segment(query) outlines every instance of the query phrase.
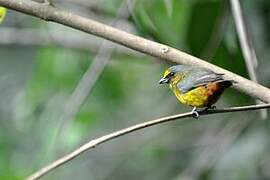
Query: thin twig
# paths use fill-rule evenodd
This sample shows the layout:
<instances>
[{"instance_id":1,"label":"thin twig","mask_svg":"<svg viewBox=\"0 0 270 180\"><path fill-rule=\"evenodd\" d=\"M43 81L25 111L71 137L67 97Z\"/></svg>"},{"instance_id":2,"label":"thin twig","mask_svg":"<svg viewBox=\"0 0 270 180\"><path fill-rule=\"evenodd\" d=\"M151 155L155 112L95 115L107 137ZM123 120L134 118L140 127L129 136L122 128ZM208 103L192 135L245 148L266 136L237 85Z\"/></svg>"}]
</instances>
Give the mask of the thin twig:
<instances>
[{"instance_id":1,"label":"thin twig","mask_svg":"<svg viewBox=\"0 0 270 180\"><path fill-rule=\"evenodd\" d=\"M89 66L89 67L81 79L73 92L70 97L67 101L65 105L64 110L60 118L60 128L59 128L57 136L59 135L60 139L61 139L66 136L64 134L67 130L72 120L77 113L84 102L91 92L91 91L95 85L96 82L102 73L111 57L116 45L104 39L100 47L96 56L93 60L93 61ZM123 17L128 18L129 14L126 2L123 2L120 6L120 7L116 16L116 17L111 23L112 26L119 26L119 21L117 20L120 15Z\"/></svg>"},{"instance_id":2,"label":"thin twig","mask_svg":"<svg viewBox=\"0 0 270 180\"><path fill-rule=\"evenodd\" d=\"M193 161L175 178L172 180L195 179L199 179L203 172L204 172L212 168L214 164L222 155L229 147L241 133L243 129L245 129L248 125L252 118L247 119L237 119L237 122L231 122L225 127L216 135L212 136L212 138L210 141L211 145L206 147L204 150L200 151L200 153L194 156Z\"/></svg>"},{"instance_id":3,"label":"thin twig","mask_svg":"<svg viewBox=\"0 0 270 180\"><path fill-rule=\"evenodd\" d=\"M236 28L240 43L244 58L247 68L250 79L255 82L259 82L258 81L256 73L256 69L258 64L258 62L254 48L246 26L241 7L239 0L230 0L231 7ZM267 117L267 111L264 109L260 109L260 114L262 119L266 119ZM262 102L258 100L256 100L257 105L262 103Z\"/></svg>"},{"instance_id":4,"label":"thin twig","mask_svg":"<svg viewBox=\"0 0 270 180\"><path fill-rule=\"evenodd\" d=\"M230 0L233 17L235 22L236 28L240 43L246 63L248 71L249 74L252 80L257 81L256 73L255 71L255 67L257 67L257 63L258 63L254 48L252 44L251 39L248 33L245 23L239 0Z\"/></svg>"},{"instance_id":5,"label":"thin twig","mask_svg":"<svg viewBox=\"0 0 270 180\"><path fill-rule=\"evenodd\" d=\"M47 32L43 29L26 28L22 28L18 29L9 27L0 27L0 46L11 46L13 45L25 47L25 46L42 47L61 46L59 47L65 48L74 49L82 51L90 51L95 54L99 49L100 44L96 38L87 36L88 35L75 34L72 32L66 32L63 35L62 29L56 30L50 30L50 34L53 38L50 37ZM114 53L119 54L126 56L134 56L143 58L144 55L133 50L126 48L122 46L117 46L117 47Z\"/></svg>"},{"instance_id":6,"label":"thin twig","mask_svg":"<svg viewBox=\"0 0 270 180\"><path fill-rule=\"evenodd\" d=\"M99 138L94 139L83 145L77 149L65 156L59 159L55 160L55 161L39 170L27 178L27 180L34 180L39 178L43 176L58 167L68 162L78 156L84 152L108 141L112 140L116 138L132 132L159 124L175 120L193 116L192 112L186 112L188 113L184 113L165 117L149 121L135 125L129 127L109 134L103 136ZM234 107L221 109L215 109L206 111L202 111L201 110L200 115L205 115L221 113L226 113L230 112L243 111L256 110L266 108L270 108L270 104L264 104L262 105L254 105L238 107Z\"/></svg>"},{"instance_id":7,"label":"thin twig","mask_svg":"<svg viewBox=\"0 0 270 180\"><path fill-rule=\"evenodd\" d=\"M270 103L270 90L265 87L240 76L221 68L195 57L163 44L157 43L123 31L81 16L53 7L31 1L32 0L0 0L0 5L5 7L19 11L33 16L39 17L45 20L55 22L101 37L125 46L138 51L163 59L182 64L189 64L210 69L216 72L223 73L228 79L232 79L238 83L234 85L235 88L255 98L259 99L264 102Z\"/></svg>"}]
</instances>

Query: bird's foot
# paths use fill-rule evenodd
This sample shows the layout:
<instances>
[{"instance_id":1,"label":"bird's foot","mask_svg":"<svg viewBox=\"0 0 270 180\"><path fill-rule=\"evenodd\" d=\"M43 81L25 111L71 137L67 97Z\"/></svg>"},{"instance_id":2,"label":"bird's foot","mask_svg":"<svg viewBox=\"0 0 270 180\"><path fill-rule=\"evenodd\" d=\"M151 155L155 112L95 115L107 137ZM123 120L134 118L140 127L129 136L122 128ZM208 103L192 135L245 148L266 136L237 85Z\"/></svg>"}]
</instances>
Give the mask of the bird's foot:
<instances>
[{"instance_id":1,"label":"bird's foot","mask_svg":"<svg viewBox=\"0 0 270 180\"><path fill-rule=\"evenodd\" d=\"M193 118L198 119L200 115L199 114L196 107L194 107L191 112L193 117Z\"/></svg>"}]
</instances>

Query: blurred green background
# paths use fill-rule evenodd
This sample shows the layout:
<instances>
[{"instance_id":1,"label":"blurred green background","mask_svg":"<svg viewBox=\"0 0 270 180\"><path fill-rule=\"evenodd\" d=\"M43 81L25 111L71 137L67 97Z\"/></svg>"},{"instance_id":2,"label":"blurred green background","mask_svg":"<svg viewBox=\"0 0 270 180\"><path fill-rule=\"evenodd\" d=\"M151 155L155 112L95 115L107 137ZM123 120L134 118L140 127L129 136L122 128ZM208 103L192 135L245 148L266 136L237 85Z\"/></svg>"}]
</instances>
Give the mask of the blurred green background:
<instances>
[{"instance_id":1,"label":"blurred green background","mask_svg":"<svg viewBox=\"0 0 270 180\"><path fill-rule=\"evenodd\" d=\"M7 17L0 26L0 98L0 179L22 179L57 158L73 150L89 140L131 125L160 117L191 110L181 105L167 87L158 85L163 70L173 64L118 46L111 45L108 51L102 39L54 23L50 23L8 9ZM252 112L221 114L202 117L198 120L190 119L163 124L133 133L99 146L64 165L43 178L47 179L134 180L158 180L207 179L224 180L270 179L270 142L270 127L269 120L261 120L258 112ZM242 55L230 8L229 1L215 0L136 0L134 4L119 0L53 0L55 6L104 23L114 25L129 32L179 49L248 78L245 62ZM246 0L241 1L246 24L254 44L258 59L257 75L260 83L268 87L270 83L270 35L270 0ZM90 91L83 100L82 106L78 106L78 112L74 110L76 102L67 103L88 68L98 57L100 61L108 60ZM223 107L253 104L254 100L230 88L218 103L216 107ZM76 112L67 119L64 113L67 106Z\"/></svg>"}]
</instances>

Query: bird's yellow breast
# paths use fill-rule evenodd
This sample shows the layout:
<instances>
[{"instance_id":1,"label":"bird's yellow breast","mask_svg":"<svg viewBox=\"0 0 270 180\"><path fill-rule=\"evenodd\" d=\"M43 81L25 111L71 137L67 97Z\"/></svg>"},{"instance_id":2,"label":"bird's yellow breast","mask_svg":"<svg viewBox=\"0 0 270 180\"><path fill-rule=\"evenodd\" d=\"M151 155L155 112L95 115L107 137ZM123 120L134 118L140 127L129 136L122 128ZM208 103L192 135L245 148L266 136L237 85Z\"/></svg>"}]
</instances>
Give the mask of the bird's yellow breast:
<instances>
[{"instance_id":1,"label":"bird's yellow breast","mask_svg":"<svg viewBox=\"0 0 270 180\"><path fill-rule=\"evenodd\" d=\"M185 93L181 93L177 86L175 86L171 85L170 87L178 99L182 104L188 105L194 107L206 107L209 103L209 98L207 90L205 87L199 87L189 91Z\"/></svg>"}]
</instances>

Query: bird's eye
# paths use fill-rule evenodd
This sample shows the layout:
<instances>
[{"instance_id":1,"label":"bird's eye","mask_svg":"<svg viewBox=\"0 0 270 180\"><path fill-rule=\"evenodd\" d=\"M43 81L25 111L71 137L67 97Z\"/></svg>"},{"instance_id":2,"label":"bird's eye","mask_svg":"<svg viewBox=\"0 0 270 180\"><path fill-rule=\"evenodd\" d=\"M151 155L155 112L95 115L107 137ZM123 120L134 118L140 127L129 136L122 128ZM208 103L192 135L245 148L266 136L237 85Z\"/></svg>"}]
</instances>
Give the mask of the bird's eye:
<instances>
[{"instance_id":1,"label":"bird's eye","mask_svg":"<svg viewBox=\"0 0 270 180\"><path fill-rule=\"evenodd\" d=\"M169 76L174 76L175 73L171 72L170 71Z\"/></svg>"},{"instance_id":2,"label":"bird's eye","mask_svg":"<svg viewBox=\"0 0 270 180\"><path fill-rule=\"evenodd\" d=\"M166 73L165 74L165 78L170 78L174 76L176 74L173 72L168 72Z\"/></svg>"}]
</instances>

